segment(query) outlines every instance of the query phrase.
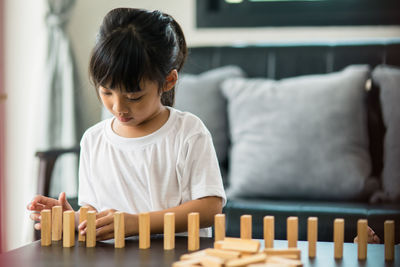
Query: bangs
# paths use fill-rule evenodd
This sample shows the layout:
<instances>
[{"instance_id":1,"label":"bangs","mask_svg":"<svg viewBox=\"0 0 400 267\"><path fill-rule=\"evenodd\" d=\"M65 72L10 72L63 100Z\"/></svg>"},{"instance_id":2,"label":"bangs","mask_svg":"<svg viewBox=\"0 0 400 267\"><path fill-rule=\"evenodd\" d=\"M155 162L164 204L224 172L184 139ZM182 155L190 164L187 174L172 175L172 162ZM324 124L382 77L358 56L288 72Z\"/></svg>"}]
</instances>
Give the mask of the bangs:
<instances>
[{"instance_id":1,"label":"bangs","mask_svg":"<svg viewBox=\"0 0 400 267\"><path fill-rule=\"evenodd\" d=\"M145 62L149 62L147 52L141 44L140 40L137 40L132 32L133 29L128 28L121 31L115 31L105 38L97 43L92 53L89 68L89 73L91 80L97 89L100 85L108 89L113 89L123 90L127 92L136 92L141 91L140 82L144 79L152 79L150 63Z\"/></svg>"}]
</instances>

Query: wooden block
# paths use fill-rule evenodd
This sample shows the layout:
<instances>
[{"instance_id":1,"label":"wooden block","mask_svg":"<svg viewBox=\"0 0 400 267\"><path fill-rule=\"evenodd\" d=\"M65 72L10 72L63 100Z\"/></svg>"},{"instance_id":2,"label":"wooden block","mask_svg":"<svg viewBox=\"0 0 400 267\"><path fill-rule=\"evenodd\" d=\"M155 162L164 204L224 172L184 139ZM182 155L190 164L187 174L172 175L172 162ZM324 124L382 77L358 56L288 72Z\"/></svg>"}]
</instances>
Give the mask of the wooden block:
<instances>
[{"instance_id":1,"label":"wooden block","mask_svg":"<svg viewBox=\"0 0 400 267\"><path fill-rule=\"evenodd\" d=\"M171 212L169 213L165 213L164 216L164 250L170 250L175 248L175 213Z\"/></svg>"},{"instance_id":2,"label":"wooden block","mask_svg":"<svg viewBox=\"0 0 400 267\"><path fill-rule=\"evenodd\" d=\"M395 233L395 224L393 220L386 220L384 223L384 232L385 260L388 261L393 261L394 259L394 253Z\"/></svg>"},{"instance_id":3,"label":"wooden block","mask_svg":"<svg viewBox=\"0 0 400 267\"><path fill-rule=\"evenodd\" d=\"M200 250L192 253L189 253L181 255L180 260L182 261L191 259L204 257L207 256L206 251L206 250L210 250L208 249L202 249L204 250Z\"/></svg>"},{"instance_id":4,"label":"wooden block","mask_svg":"<svg viewBox=\"0 0 400 267\"><path fill-rule=\"evenodd\" d=\"M292 267L302 267L303 265L301 261L300 260L296 260L284 258L282 257L275 256L271 257L268 257L266 261L268 263L284 264L284 265Z\"/></svg>"},{"instance_id":5,"label":"wooden block","mask_svg":"<svg viewBox=\"0 0 400 267\"><path fill-rule=\"evenodd\" d=\"M73 247L75 244L75 212L70 210L68 211L64 211L63 214L63 247Z\"/></svg>"},{"instance_id":6,"label":"wooden block","mask_svg":"<svg viewBox=\"0 0 400 267\"><path fill-rule=\"evenodd\" d=\"M174 262L172 265L172 267L183 267L196 266L200 264L201 262L201 258L194 258L192 259L181 261Z\"/></svg>"},{"instance_id":7,"label":"wooden block","mask_svg":"<svg viewBox=\"0 0 400 267\"><path fill-rule=\"evenodd\" d=\"M274 238L274 216L265 216L263 220L263 230L264 238L265 248L273 248Z\"/></svg>"},{"instance_id":8,"label":"wooden block","mask_svg":"<svg viewBox=\"0 0 400 267\"><path fill-rule=\"evenodd\" d=\"M240 237L243 239L252 239L252 216L250 215L242 215L240 219Z\"/></svg>"},{"instance_id":9,"label":"wooden block","mask_svg":"<svg viewBox=\"0 0 400 267\"><path fill-rule=\"evenodd\" d=\"M367 231L368 227L368 223L366 219L359 219L357 225L358 246L358 259L361 260L365 260L367 256L367 249L368 235Z\"/></svg>"},{"instance_id":10,"label":"wooden block","mask_svg":"<svg viewBox=\"0 0 400 267\"><path fill-rule=\"evenodd\" d=\"M267 257L273 256L277 256L294 259L301 259L301 250L296 248L280 249L279 249L268 248L264 249L264 253L268 256Z\"/></svg>"},{"instance_id":11,"label":"wooden block","mask_svg":"<svg viewBox=\"0 0 400 267\"><path fill-rule=\"evenodd\" d=\"M49 209L45 209L40 212L41 220L41 245L44 246L50 246L51 244L52 235L51 233L52 227L51 212Z\"/></svg>"},{"instance_id":12,"label":"wooden block","mask_svg":"<svg viewBox=\"0 0 400 267\"><path fill-rule=\"evenodd\" d=\"M125 228L124 213L122 212L115 212L114 215L114 236L115 242L114 244L115 248L124 248L125 246ZM140 220L139 221L139 230L140 228ZM140 243L140 235L139 237L139 245ZM140 214L139 213L139 217L140 219ZM149 237L150 239L150 235L149 233Z\"/></svg>"},{"instance_id":13,"label":"wooden block","mask_svg":"<svg viewBox=\"0 0 400 267\"><path fill-rule=\"evenodd\" d=\"M87 218L87 213L89 209L89 207L88 206L84 206L80 208L79 213L79 224L86 220ZM80 230L78 233L78 241L85 242L85 235L81 235Z\"/></svg>"},{"instance_id":14,"label":"wooden block","mask_svg":"<svg viewBox=\"0 0 400 267\"><path fill-rule=\"evenodd\" d=\"M95 247L96 245L96 225L95 227L96 219L96 212L94 211L87 211L86 216L87 221L86 234L86 247Z\"/></svg>"},{"instance_id":15,"label":"wooden block","mask_svg":"<svg viewBox=\"0 0 400 267\"><path fill-rule=\"evenodd\" d=\"M297 247L298 235L298 217L291 216L287 218L287 231L288 247L291 248L295 248Z\"/></svg>"},{"instance_id":16,"label":"wooden block","mask_svg":"<svg viewBox=\"0 0 400 267\"><path fill-rule=\"evenodd\" d=\"M215 241L214 244L214 248L217 249L222 249L222 246L224 242L223 240L219 241Z\"/></svg>"},{"instance_id":17,"label":"wooden block","mask_svg":"<svg viewBox=\"0 0 400 267\"><path fill-rule=\"evenodd\" d=\"M261 243L256 240L249 239L231 238L226 237L222 243L221 248L222 249L226 250L230 250L248 253L256 253L260 250L260 244Z\"/></svg>"},{"instance_id":18,"label":"wooden block","mask_svg":"<svg viewBox=\"0 0 400 267\"><path fill-rule=\"evenodd\" d=\"M214 237L215 235L215 241L217 241L224 240L226 231L225 226L225 214L217 214L215 215L214 226L215 232Z\"/></svg>"},{"instance_id":19,"label":"wooden block","mask_svg":"<svg viewBox=\"0 0 400 267\"><path fill-rule=\"evenodd\" d=\"M334 238L333 236L334 242L334 258L337 259L342 259L343 255L343 251L344 233L344 219L339 218L334 220Z\"/></svg>"},{"instance_id":20,"label":"wooden block","mask_svg":"<svg viewBox=\"0 0 400 267\"><path fill-rule=\"evenodd\" d=\"M257 254L243 258L235 259L230 260L226 262L225 266L228 267L244 266L249 264L263 262L266 260L267 256L263 253L259 253Z\"/></svg>"},{"instance_id":21,"label":"wooden block","mask_svg":"<svg viewBox=\"0 0 400 267\"><path fill-rule=\"evenodd\" d=\"M199 213L197 212L193 212L188 214L188 250L191 251L198 250L199 248L200 243L199 232L199 226L200 222L199 217Z\"/></svg>"},{"instance_id":22,"label":"wooden block","mask_svg":"<svg viewBox=\"0 0 400 267\"><path fill-rule=\"evenodd\" d=\"M219 249L207 249L206 248L205 253L210 256L218 257L225 260L235 259L240 257L241 253L236 251L231 251Z\"/></svg>"},{"instance_id":23,"label":"wooden block","mask_svg":"<svg viewBox=\"0 0 400 267\"><path fill-rule=\"evenodd\" d=\"M53 206L52 209L52 213L51 211L52 217L51 222L52 226L51 228L53 229L51 231L52 235L52 240L54 241L58 241L62 239L62 206Z\"/></svg>"},{"instance_id":24,"label":"wooden block","mask_svg":"<svg viewBox=\"0 0 400 267\"><path fill-rule=\"evenodd\" d=\"M211 256L204 256L206 257L202 257L200 263L203 265L201 266L214 267L220 267L224 266L225 261L224 260L217 257Z\"/></svg>"},{"instance_id":25,"label":"wooden block","mask_svg":"<svg viewBox=\"0 0 400 267\"><path fill-rule=\"evenodd\" d=\"M148 213L140 213L139 216L139 249L146 249L150 248L150 214Z\"/></svg>"},{"instance_id":26,"label":"wooden block","mask_svg":"<svg viewBox=\"0 0 400 267\"><path fill-rule=\"evenodd\" d=\"M316 248L318 236L318 218L316 217L309 217L308 219L307 228L308 228L307 232L308 246L308 250L309 258L315 258L316 254Z\"/></svg>"}]
</instances>

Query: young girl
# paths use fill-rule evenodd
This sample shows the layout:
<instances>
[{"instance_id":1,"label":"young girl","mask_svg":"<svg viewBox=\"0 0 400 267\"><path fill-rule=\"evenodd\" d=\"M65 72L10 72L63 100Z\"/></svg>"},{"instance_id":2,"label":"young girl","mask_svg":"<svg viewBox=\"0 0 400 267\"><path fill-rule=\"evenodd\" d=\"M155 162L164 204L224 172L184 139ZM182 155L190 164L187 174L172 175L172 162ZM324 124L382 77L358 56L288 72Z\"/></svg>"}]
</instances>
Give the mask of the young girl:
<instances>
[{"instance_id":1,"label":"young girl","mask_svg":"<svg viewBox=\"0 0 400 267\"><path fill-rule=\"evenodd\" d=\"M174 88L187 54L186 42L180 26L172 17L159 11L151 11L129 8L118 8L109 12L103 20L98 36L97 42L92 52L89 69L90 77L103 104L114 116L93 126L86 131L81 141L81 149L79 175L79 206L85 205L97 212L96 221L96 229L97 241L113 238L114 229L113 214L117 211L124 212L126 236L138 235L138 213L150 212L152 233L163 233L163 213L175 212L176 232L183 232L187 230L187 215L191 212L200 212L201 236L211 236L210 228L215 214L220 213L226 200L219 168L210 133L196 116L172 108L174 101ZM65 193L60 193L59 200L37 195L28 206L33 220L40 221L39 211L61 204L64 210L73 210L65 198ZM86 233L86 221L77 226L82 235ZM40 223L36 223L35 228L40 230Z\"/></svg>"}]
</instances>

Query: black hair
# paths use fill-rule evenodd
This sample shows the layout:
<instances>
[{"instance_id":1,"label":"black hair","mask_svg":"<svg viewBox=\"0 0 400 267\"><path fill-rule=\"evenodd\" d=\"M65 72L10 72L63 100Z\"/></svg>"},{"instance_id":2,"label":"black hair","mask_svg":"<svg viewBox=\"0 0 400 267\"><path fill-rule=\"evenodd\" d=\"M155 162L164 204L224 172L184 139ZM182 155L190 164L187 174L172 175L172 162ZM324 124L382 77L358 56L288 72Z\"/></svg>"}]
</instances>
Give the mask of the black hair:
<instances>
[{"instance_id":1,"label":"black hair","mask_svg":"<svg viewBox=\"0 0 400 267\"><path fill-rule=\"evenodd\" d=\"M110 89L123 89L127 92L137 92L141 90L140 83L143 79L148 79L158 83L160 92L165 84L167 75L173 70L180 71L186 59L187 53L187 48L185 38L182 30L180 26L170 15L157 11L150 11L141 9L129 8L118 8L110 11L103 20L97 38L96 44L92 51L89 66L89 76L98 94L98 87L103 86ZM168 106L173 106L175 96L174 88L161 94L161 104Z\"/></svg>"}]
</instances>

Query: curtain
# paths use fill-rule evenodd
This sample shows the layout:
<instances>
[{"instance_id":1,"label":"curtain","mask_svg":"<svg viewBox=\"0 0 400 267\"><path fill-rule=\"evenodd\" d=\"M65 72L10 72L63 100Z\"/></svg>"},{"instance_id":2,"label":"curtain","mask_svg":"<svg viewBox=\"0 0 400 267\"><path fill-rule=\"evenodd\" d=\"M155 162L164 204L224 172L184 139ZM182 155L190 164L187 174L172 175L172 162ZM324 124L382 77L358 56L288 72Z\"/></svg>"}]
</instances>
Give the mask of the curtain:
<instances>
[{"instance_id":1,"label":"curtain","mask_svg":"<svg viewBox=\"0 0 400 267\"><path fill-rule=\"evenodd\" d=\"M79 84L76 72L75 63L69 39L66 31L66 27L68 23L75 0L47 0L48 8L48 12L46 15L47 37L47 55L45 69L44 81L42 89L42 98L44 102L42 105L41 119L40 149L69 148L78 145L78 132L79 128L78 113L78 92ZM77 175L78 161L76 156L66 154L57 161L53 174L50 192L50 196L57 196L62 191L66 192L68 197L75 197L77 194Z\"/></svg>"}]
</instances>

